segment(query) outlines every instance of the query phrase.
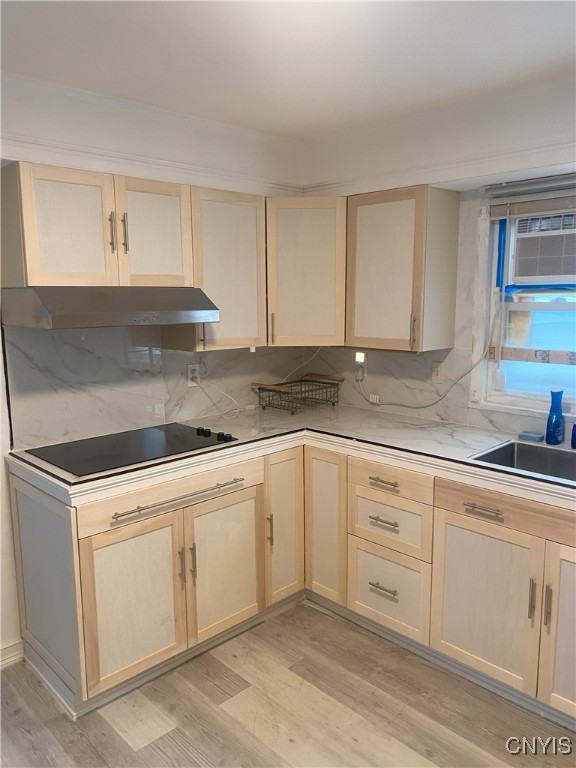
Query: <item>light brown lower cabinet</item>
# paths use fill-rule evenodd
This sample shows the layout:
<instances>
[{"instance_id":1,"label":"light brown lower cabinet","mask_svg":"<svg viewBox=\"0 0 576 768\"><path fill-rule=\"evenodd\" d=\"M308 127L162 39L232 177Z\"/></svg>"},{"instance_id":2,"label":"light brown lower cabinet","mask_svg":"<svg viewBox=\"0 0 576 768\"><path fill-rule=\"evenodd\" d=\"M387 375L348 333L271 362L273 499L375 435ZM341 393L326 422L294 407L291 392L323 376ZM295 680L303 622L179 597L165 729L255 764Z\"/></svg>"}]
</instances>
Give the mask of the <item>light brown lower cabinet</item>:
<instances>
[{"instance_id":1,"label":"light brown lower cabinet","mask_svg":"<svg viewBox=\"0 0 576 768\"><path fill-rule=\"evenodd\" d=\"M429 640L431 565L401 553L351 535L348 538L348 608L380 624L426 645Z\"/></svg>"},{"instance_id":2,"label":"light brown lower cabinet","mask_svg":"<svg viewBox=\"0 0 576 768\"><path fill-rule=\"evenodd\" d=\"M265 460L266 518L266 605L273 604L303 589L304 585L304 459L302 446L268 455Z\"/></svg>"},{"instance_id":3,"label":"light brown lower cabinet","mask_svg":"<svg viewBox=\"0 0 576 768\"><path fill-rule=\"evenodd\" d=\"M493 523L436 508L434 522L434 560L432 590L431 646L440 651L511 686L536 696L545 544L543 539Z\"/></svg>"},{"instance_id":4,"label":"light brown lower cabinet","mask_svg":"<svg viewBox=\"0 0 576 768\"><path fill-rule=\"evenodd\" d=\"M575 641L576 615L576 549L568 546L546 541L544 580L543 614L540 647L540 658L537 695L540 700L576 718L576 664Z\"/></svg>"},{"instance_id":5,"label":"light brown lower cabinet","mask_svg":"<svg viewBox=\"0 0 576 768\"><path fill-rule=\"evenodd\" d=\"M306 547L306 588L340 605L346 605L347 563L346 480L346 456L337 453L305 446L305 525Z\"/></svg>"},{"instance_id":6,"label":"light brown lower cabinet","mask_svg":"<svg viewBox=\"0 0 576 768\"><path fill-rule=\"evenodd\" d=\"M80 572L82 589L87 687L88 697L100 693L257 614L264 606L264 530L262 485L256 485L178 510L160 515L80 540Z\"/></svg>"}]
</instances>

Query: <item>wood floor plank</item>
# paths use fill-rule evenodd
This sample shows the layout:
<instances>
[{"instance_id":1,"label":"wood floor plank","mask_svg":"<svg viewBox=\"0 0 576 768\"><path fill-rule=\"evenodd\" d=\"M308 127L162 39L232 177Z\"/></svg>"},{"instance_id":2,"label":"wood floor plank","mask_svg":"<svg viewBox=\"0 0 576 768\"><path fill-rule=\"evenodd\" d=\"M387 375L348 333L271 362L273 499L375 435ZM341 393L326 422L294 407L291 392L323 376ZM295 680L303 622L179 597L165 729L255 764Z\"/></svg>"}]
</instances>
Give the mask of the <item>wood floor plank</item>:
<instances>
[{"instance_id":1,"label":"wood floor plank","mask_svg":"<svg viewBox=\"0 0 576 768\"><path fill-rule=\"evenodd\" d=\"M73 768L74 760L69 756L42 722L36 718L32 710L9 681L5 680L2 685L1 697L2 727L1 759L3 765L12 768Z\"/></svg>"},{"instance_id":2,"label":"wood floor plank","mask_svg":"<svg viewBox=\"0 0 576 768\"><path fill-rule=\"evenodd\" d=\"M190 685L177 670L145 685L142 690L148 698L177 722L179 728L184 731L207 763L229 766L236 765L242 766L267 767L287 765L280 756L239 725L233 718L216 706L205 696Z\"/></svg>"},{"instance_id":3,"label":"wood floor plank","mask_svg":"<svg viewBox=\"0 0 576 768\"><path fill-rule=\"evenodd\" d=\"M500 768L508 763L496 759L457 734L394 698L364 679L315 655L293 665L290 670L362 716L375 726L385 729L392 736L442 768L461 766L468 768L480 768L489 764L494 768Z\"/></svg>"},{"instance_id":4,"label":"wood floor plank","mask_svg":"<svg viewBox=\"0 0 576 768\"><path fill-rule=\"evenodd\" d=\"M497 760L519 767L551 764L551 755L514 756L507 753L505 743L510 736L537 735L574 738L570 732L533 714L455 674L444 670L411 653L337 616L330 616L303 605L299 605L267 622L267 630L276 642L287 642L295 653L300 649L314 650L333 664L337 664L359 676L452 731L461 735ZM571 756L558 755L553 765L570 764Z\"/></svg>"},{"instance_id":5,"label":"wood floor plank","mask_svg":"<svg viewBox=\"0 0 576 768\"><path fill-rule=\"evenodd\" d=\"M425 766L433 764L405 745L371 725L363 718L297 676L251 645L249 636L242 635L211 651L214 655L261 690L273 704L280 704L315 732L318 737L331 741L339 750L342 755L348 755L358 759L358 764L370 766Z\"/></svg>"},{"instance_id":6,"label":"wood floor plank","mask_svg":"<svg viewBox=\"0 0 576 768\"><path fill-rule=\"evenodd\" d=\"M96 711L81 716L75 724L95 748L104 756L111 768L157 768L157 763L148 761L142 751L136 753L108 722Z\"/></svg>"},{"instance_id":7,"label":"wood floor plank","mask_svg":"<svg viewBox=\"0 0 576 768\"><path fill-rule=\"evenodd\" d=\"M142 749L138 754L144 757L156 768L188 768L192 766L196 768L215 768L218 764L210 759L197 747L196 740L191 738L186 732L177 727Z\"/></svg>"},{"instance_id":8,"label":"wood floor plank","mask_svg":"<svg viewBox=\"0 0 576 768\"><path fill-rule=\"evenodd\" d=\"M208 651L179 668L179 674L214 703L218 705L246 689L250 684L213 656Z\"/></svg>"},{"instance_id":9,"label":"wood floor plank","mask_svg":"<svg viewBox=\"0 0 576 768\"><path fill-rule=\"evenodd\" d=\"M109 724L127 743L136 752L176 727L176 723L158 708L145 696L138 689L100 708L99 713Z\"/></svg>"},{"instance_id":10,"label":"wood floor plank","mask_svg":"<svg viewBox=\"0 0 576 768\"><path fill-rule=\"evenodd\" d=\"M251 687L221 705L222 709L234 717L250 732L280 755L292 766L303 768L330 768L340 766L365 765L361 758L355 761L346 752L342 752L332 740L311 730L302 718L293 716L291 712L259 689Z\"/></svg>"},{"instance_id":11,"label":"wood floor plank","mask_svg":"<svg viewBox=\"0 0 576 768\"><path fill-rule=\"evenodd\" d=\"M80 768L106 768L109 764L104 757L91 743L71 719L64 713L61 706L43 683L24 662L20 662L2 671L2 685L10 683L19 696L24 700L37 720L44 725L63 749L70 757L74 765Z\"/></svg>"}]
</instances>

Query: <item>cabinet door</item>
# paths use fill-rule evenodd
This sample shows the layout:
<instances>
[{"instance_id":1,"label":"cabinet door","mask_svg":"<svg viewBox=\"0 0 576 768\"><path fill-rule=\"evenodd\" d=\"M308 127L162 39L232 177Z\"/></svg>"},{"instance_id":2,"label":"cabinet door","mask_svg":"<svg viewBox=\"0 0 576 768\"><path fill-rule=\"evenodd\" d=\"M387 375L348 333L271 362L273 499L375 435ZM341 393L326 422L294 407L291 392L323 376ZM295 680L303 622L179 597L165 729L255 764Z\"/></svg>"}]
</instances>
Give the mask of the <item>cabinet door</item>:
<instances>
[{"instance_id":1,"label":"cabinet door","mask_svg":"<svg viewBox=\"0 0 576 768\"><path fill-rule=\"evenodd\" d=\"M260 485L192 506L193 516L186 516L186 526L193 524L193 541L195 545L194 570L192 584L195 594L192 602L189 601L189 610L195 610L198 643L218 634L255 615L264 608L264 598L262 489ZM187 546L192 547L189 531L187 532Z\"/></svg>"},{"instance_id":2,"label":"cabinet door","mask_svg":"<svg viewBox=\"0 0 576 768\"><path fill-rule=\"evenodd\" d=\"M178 510L83 539L79 544L88 696L99 693L185 650L187 646L184 560L182 511Z\"/></svg>"},{"instance_id":3,"label":"cabinet door","mask_svg":"<svg viewBox=\"0 0 576 768\"><path fill-rule=\"evenodd\" d=\"M427 645L429 638L431 572L431 565L353 536L348 536L348 608L402 634Z\"/></svg>"},{"instance_id":4,"label":"cabinet door","mask_svg":"<svg viewBox=\"0 0 576 768\"><path fill-rule=\"evenodd\" d=\"M267 572L267 604L274 603L304 588L304 522L303 449L301 447L276 453L266 457L267 546L266 550Z\"/></svg>"},{"instance_id":5,"label":"cabinet door","mask_svg":"<svg viewBox=\"0 0 576 768\"><path fill-rule=\"evenodd\" d=\"M362 346L386 349L411 350L419 348L419 322L421 315L425 236L425 215L426 187L420 186L353 196L349 198L348 207L347 317L346 344L350 346Z\"/></svg>"},{"instance_id":6,"label":"cabinet door","mask_svg":"<svg viewBox=\"0 0 576 768\"><path fill-rule=\"evenodd\" d=\"M346 525L346 456L315 448L305 447L305 524L306 546L306 587L326 598L342 605L346 604L347 538Z\"/></svg>"},{"instance_id":7,"label":"cabinet door","mask_svg":"<svg viewBox=\"0 0 576 768\"><path fill-rule=\"evenodd\" d=\"M204 325L202 347L206 349L217 349L260 346L266 345L266 263L265 240L265 201L263 197L238 193L192 188L193 238L195 285L203 289L220 310L220 322Z\"/></svg>"},{"instance_id":8,"label":"cabinet door","mask_svg":"<svg viewBox=\"0 0 576 768\"><path fill-rule=\"evenodd\" d=\"M342 345L344 341L344 317L346 198L268 198L267 204L268 304L268 343L283 346L296 345Z\"/></svg>"},{"instance_id":9,"label":"cabinet door","mask_svg":"<svg viewBox=\"0 0 576 768\"><path fill-rule=\"evenodd\" d=\"M190 187L184 185L117 176L114 180L116 197L119 261L119 280L121 285L152 286L192 286L192 253Z\"/></svg>"},{"instance_id":10,"label":"cabinet door","mask_svg":"<svg viewBox=\"0 0 576 768\"><path fill-rule=\"evenodd\" d=\"M540 647L540 663L538 685L538 697L552 706L576 718L576 652L574 638L574 630L576 626L576 550L571 547L546 541L546 552L544 582L544 598L542 632Z\"/></svg>"},{"instance_id":11,"label":"cabinet door","mask_svg":"<svg viewBox=\"0 0 576 768\"><path fill-rule=\"evenodd\" d=\"M536 537L440 509L434 509L434 560L432 598L431 645L436 649L511 686L535 696L539 648L542 580L544 561L544 541Z\"/></svg>"},{"instance_id":12,"label":"cabinet door","mask_svg":"<svg viewBox=\"0 0 576 768\"><path fill-rule=\"evenodd\" d=\"M115 234L115 212L113 179L111 175L25 163L20 163L20 178L21 206L26 273L25 278L27 285L118 285L117 244Z\"/></svg>"}]
</instances>

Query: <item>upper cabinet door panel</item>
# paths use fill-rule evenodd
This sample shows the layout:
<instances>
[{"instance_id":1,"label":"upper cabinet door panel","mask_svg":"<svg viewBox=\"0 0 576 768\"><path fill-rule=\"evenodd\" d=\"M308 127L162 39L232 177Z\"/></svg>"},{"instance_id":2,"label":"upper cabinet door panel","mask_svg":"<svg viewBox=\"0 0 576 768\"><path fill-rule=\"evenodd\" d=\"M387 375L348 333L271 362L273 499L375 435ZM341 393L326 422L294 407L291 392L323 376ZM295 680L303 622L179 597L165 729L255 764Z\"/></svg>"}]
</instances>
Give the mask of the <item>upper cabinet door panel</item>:
<instances>
[{"instance_id":1,"label":"upper cabinet door panel","mask_svg":"<svg viewBox=\"0 0 576 768\"><path fill-rule=\"evenodd\" d=\"M239 193L192 188L192 204L195 282L210 298L220 310L220 322L205 325L204 349L262 346L266 344L266 305L265 203L263 197Z\"/></svg>"},{"instance_id":2,"label":"upper cabinet door panel","mask_svg":"<svg viewBox=\"0 0 576 768\"><path fill-rule=\"evenodd\" d=\"M356 196L349 198L347 344L373 347L409 350L414 348L416 331L413 316L420 316L424 251L425 187L412 188Z\"/></svg>"},{"instance_id":3,"label":"upper cabinet door panel","mask_svg":"<svg viewBox=\"0 0 576 768\"><path fill-rule=\"evenodd\" d=\"M351 196L348 201L347 313L346 345L394 350L419 351L450 348L453 344L458 244L459 198L455 192L422 186Z\"/></svg>"},{"instance_id":4,"label":"upper cabinet door panel","mask_svg":"<svg viewBox=\"0 0 576 768\"><path fill-rule=\"evenodd\" d=\"M115 251L114 224L114 188L112 175L24 163L19 164L23 239L26 283L30 285L112 285L118 283L117 259ZM16 254L9 254L9 258L16 258Z\"/></svg>"},{"instance_id":5,"label":"upper cabinet door panel","mask_svg":"<svg viewBox=\"0 0 576 768\"><path fill-rule=\"evenodd\" d=\"M269 340L270 344L287 345L313 344L328 345L344 344L344 311L346 198L272 198L267 201L268 282Z\"/></svg>"},{"instance_id":6,"label":"upper cabinet door panel","mask_svg":"<svg viewBox=\"0 0 576 768\"><path fill-rule=\"evenodd\" d=\"M119 242L119 263L120 285L192 286L192 254L190 188L182 185L135 178L115 177L118 238Z\"/></svg>"}]
</instances>

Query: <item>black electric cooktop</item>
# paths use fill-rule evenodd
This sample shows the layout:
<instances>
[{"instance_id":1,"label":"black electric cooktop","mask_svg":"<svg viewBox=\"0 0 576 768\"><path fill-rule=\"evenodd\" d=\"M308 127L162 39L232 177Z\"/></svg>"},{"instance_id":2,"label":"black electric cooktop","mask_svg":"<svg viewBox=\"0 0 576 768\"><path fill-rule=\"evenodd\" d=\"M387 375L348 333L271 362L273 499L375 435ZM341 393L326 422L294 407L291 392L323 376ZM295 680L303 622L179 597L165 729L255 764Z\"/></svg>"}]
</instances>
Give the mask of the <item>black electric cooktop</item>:
<instances>
[{"instance_id":1,"label":"black electric cooktop","mask_svg":"<svg viewBox=\"0 0 576 768\"><path fill-rule=\"evenodd\" d=\"M237 439L230 434L222 432L214 433L209 429L192 427L177 423L162 425L31 449L27 452L72 474L80 477L192 451L204 449L216 445L224 445Z\"/></svg>"}]
</instances>

